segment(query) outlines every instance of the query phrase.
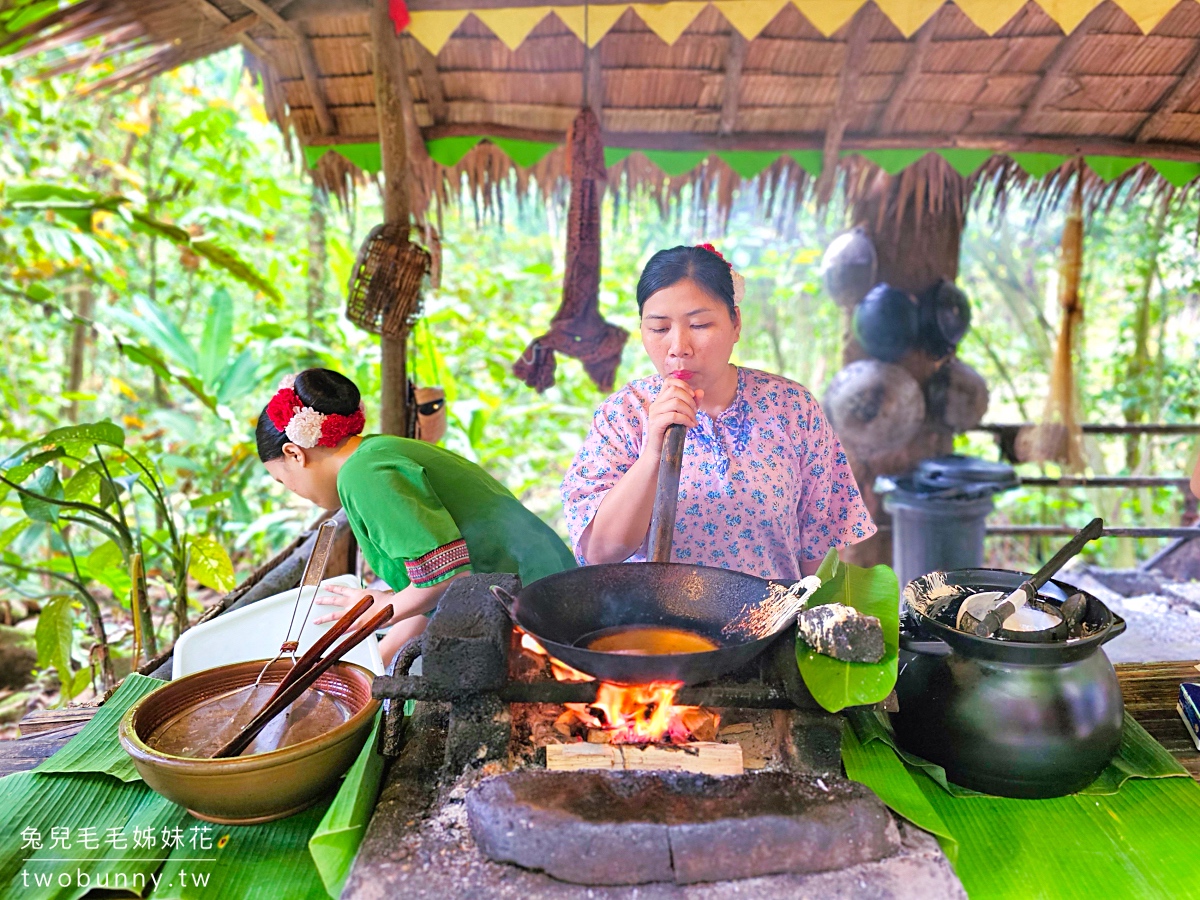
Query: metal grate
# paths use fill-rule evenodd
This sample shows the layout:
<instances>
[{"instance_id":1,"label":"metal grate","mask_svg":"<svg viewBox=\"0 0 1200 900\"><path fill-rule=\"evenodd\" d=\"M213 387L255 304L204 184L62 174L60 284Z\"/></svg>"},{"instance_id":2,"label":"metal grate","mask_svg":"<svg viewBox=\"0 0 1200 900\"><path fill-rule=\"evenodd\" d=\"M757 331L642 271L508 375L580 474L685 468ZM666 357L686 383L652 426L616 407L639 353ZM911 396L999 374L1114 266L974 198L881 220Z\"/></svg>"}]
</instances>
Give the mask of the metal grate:
<instances>
[{"instance_id":1,"label":"metal grate","mask_svg":"<svg viewBox=\"0 0 1200 900\"><path fill-rule=\"evenodd\" d=\"M405 338L421 314L421 283L430 269L431 256L424 248L408 240L408 227L397 223L377 225L369 234L359 252L350 283L346 312L347 319L369 332L395 338Z\"/></svg>"}]
</instances>

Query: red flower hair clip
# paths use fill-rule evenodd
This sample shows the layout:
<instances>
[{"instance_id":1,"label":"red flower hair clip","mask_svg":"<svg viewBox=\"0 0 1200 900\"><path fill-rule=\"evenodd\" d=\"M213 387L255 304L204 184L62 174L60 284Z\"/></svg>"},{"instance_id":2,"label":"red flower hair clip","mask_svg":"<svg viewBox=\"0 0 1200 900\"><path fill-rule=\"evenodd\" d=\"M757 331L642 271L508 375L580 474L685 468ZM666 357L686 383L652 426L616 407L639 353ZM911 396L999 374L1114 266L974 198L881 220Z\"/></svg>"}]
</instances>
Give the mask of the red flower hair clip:
<instances>
[{"instance_id":1,"label":"red flower hair clip","mask_svg":"<svg viewBox=\"0 0 1200 900\"><path fill-rule=\"evenodd\" d=\"M733 299L735 308L739 307L741 302L744 297L745 285L744 277L733 268L732 263L727 260L716 248L712 243L704 243L696 246L700 249L703 249L713 254L723 261L729 269L733 285Z\"/></svg>"},{"instance_id":2,"label":"red flower hair clip","mask_svg":"<svg viewBox=\"0 0 1200 900\"><path fill-rule=\"evenodd\" d=\"M359 434L365 429L365 416L362 406L351 415L326 414L304 405L294 388L295 375L288 375L281 381L278 391L267 404L266 413L277 429L285 434L291 442L308 450L316 446L335 447L347 437Z\"/></svg>"}]
</instances>

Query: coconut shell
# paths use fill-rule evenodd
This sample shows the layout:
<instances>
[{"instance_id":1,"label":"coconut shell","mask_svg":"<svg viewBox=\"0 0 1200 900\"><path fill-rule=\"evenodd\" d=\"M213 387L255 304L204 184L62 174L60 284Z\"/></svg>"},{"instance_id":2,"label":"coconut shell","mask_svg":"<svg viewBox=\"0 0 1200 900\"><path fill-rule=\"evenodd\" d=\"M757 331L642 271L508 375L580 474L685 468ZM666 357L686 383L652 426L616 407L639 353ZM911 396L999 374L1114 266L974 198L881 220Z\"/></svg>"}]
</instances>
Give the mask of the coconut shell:
<instances>
[{"instance_id":1,"label":"coconut shell","mask_svg":"<svg viewBox=\"0 0 1200 900\"><path fill-rule=\"evenodd\" d=\"M892 287L884 282L873 287L855 307L852 323L852 330L856 339L866 352L877 359L887 362L896 362L915 346L918 334L919 320L917 299L910 294Z\"/></svg>"},{"instance_id":2,"label":"coconut shell","mask_svg":"<svg viewBox=\"0 0 1200 900\"><path fill-rule=\"evenodd\" d=\"M913 376L901 367L872 359L852 362L835 375L826 393L824 407L837 435L855 454L865 458L886 454L905 446L915 437L925 417L925 402L920 385Z\"/></svg>"},{"instance_id":3,"label":"coconut shell","mask_svg":"<svg viewBox=\"0 0 1200 900\"><path fill-rule=\"evenodd\" d=\"M855 228L836 237L827 248L822 261L822 277L827 292L840 305L848 309L852 307L862 299L876 282L877 258L873 243L862 228Z\"/></svg>"},{"instance_id":4,"label":"coconut shell","mask_svg":"<svg viewBox=\"0 0 1200 900\"><path fill-rule=\"evenodd\" d=\"M955 357L947 366L949 377L944 412L941 420L955 433L964 432L976 427L982 420L988 406L989 391L985 379L974 369Z\"/></svg>"}]
</instances>

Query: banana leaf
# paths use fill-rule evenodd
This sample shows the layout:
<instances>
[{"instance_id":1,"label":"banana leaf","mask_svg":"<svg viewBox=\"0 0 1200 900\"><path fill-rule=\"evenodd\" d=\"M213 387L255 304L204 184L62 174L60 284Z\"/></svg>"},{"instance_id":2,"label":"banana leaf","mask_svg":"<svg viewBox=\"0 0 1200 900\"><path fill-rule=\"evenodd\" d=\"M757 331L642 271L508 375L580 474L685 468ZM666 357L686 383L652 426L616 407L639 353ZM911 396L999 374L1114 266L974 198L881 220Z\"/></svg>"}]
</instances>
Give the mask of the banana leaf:
<instances>
[{"instance_id":1,"label":"banana leaf","mask_svg":"<svg viewBox=\"0 0 1200 900\"><path fill-rule=\"evenodd\" d=\"M1126 711L1124 718L1121 743L1116 756L1094 781L1078 793L1103 795L1116 794L1129 778L1152 778L1189 777L1189 772ZM905 764L920 769L944 790L954 796L985 796L977 792L950 782L943 767L900 749L884 714L870 710L855 710L846 714L855 732L864 742L879 741L890 747Z\"/></svg>"},{"instance_id":2,"label":"banana leaf","mask_svg":"<svg viewBox=\"0 0 1200 900\"><path fill-rule=\"evenodd\" d=\"M1140 729L1128 730L1120 752L1122 777L1114 793L1104 778L1078 794L1042 800L1020 800L945 789L932 775L929 765L910 765L876 730L858 731L862 716L856 713L843 733L842 756L848 777L869 787L895 812L937 837L972 900L1025 900L1030 897L1083 900L1105 897L1169 898L1196 897L1194 866L1200 855L1200 786L1164 761L1167 752Z\"/></svg>"},{"instance_id":3,"label":"banana leaf","mask_svg":"<svg viewBox=\"0 0 1200 900\"><path fill-rule=\"evenodd\" d=\"M102 706L84 728L61 749L34 769L42 775L57 774L104 773L124 782L134 782L140 778L130 758L118 742L118 724L126 710L141 697L165 685L163 681L134 673L125 678L118 690Z\"/></svg>"},{"instance_id":4,"label":"banana leaf","mask_svg":"<svg viewBox=\"0 0 1200 900\"><path fill-rule=\"evenodd\" d=\"M175 848L163 866L152 900L224 900L231 897L240 900L326 900L328 895L309 854L307 842L330 803L323 801L305 811L274 822L249 826L210 825L188 816L182 832L187 836L185 845Z\"/></svg>"},{"instance_id":5,"label":"banana leaf","mask_svg":"<svg viewBox=\"0 0 1200 900\"><path fill-rule=\"evenodd\" d=\"M152 792L142 783L126 783L102 774L48 776L33 772L22 772L0 779L0 809L4 827L0 827L0 896L28 898L35 900L74 900L97 888L126 888L143 897L149 894L163 859L168 855L159 841L164 829L184 828L189 818L182 808ZM143 836L154 835L153 847L144 838L141 846L135 846L135 830Z\"/></svg>"},{"instance_id":6,"label":"banana leaf","mask_svg":"<svg viewBox=\"0 0 1200 900\"><path fill-rule=\"evenodd\" d=\"M383 774L384 761L377 749L377 740L382 716L380 712L363 751L346 775L341 788L308 842L309 851L330 897L340 896L378 796Z\"/></svg>"},{"instance_id":7,"label":"banana leaf","mask_svg":"<svg viewBox=\"0 0 1200 900\"><path fill-rule=\"evenodd\" d=\"M880 620L884 635L885 655L879 663L847 662L816 653L798 634L796 642L797 663L806 686L820 705L830 712L837 712L849 706L868 705L882 701L894 689L898 671L899 601L898 580L893 570L883 564L868 569L841 562L836 550L830 550L816 573L823 582L806 603L808 608L829 603L841 603Z\"/></svg>"}]
</instances>

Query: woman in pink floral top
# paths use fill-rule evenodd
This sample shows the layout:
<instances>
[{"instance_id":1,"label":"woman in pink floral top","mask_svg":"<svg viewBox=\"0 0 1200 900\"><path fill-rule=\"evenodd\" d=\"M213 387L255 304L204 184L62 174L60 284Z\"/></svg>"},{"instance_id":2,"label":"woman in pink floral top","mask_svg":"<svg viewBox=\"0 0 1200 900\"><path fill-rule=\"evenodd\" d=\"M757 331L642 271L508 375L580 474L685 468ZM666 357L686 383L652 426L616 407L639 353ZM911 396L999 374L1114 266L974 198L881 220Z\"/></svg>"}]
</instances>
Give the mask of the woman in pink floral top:
<instances>
[{"instance_id":1,"label":"woman in pink floral top","mask_svg":"<svg viewBox=\"0 0 1200 900\"><path fill-rule=\"evenodd\" d=\"M796 579L814 572L828 549L857 543L875 532L842 448L817 402L803 386L779 376L733 365L728 360L740 335L739 278L711 245L660 250L647 264L637 288L643 343L659 374L632 382L608 398L596 412L590 432L563 481L562 495L572 546L581 564L644 561L659 459L666 429L675 422L687 426L672 561L732 569L771 579Z\"/></svg>"}]
</instances>

